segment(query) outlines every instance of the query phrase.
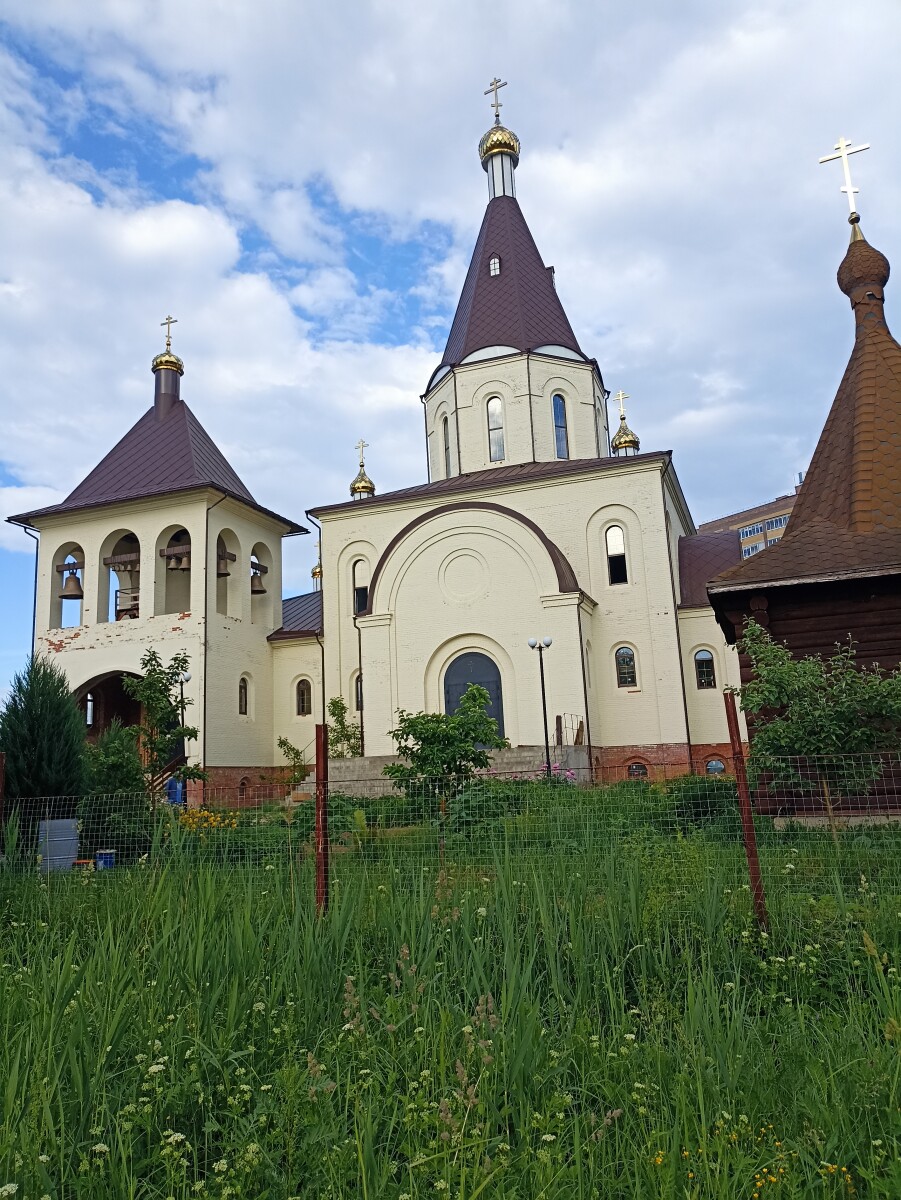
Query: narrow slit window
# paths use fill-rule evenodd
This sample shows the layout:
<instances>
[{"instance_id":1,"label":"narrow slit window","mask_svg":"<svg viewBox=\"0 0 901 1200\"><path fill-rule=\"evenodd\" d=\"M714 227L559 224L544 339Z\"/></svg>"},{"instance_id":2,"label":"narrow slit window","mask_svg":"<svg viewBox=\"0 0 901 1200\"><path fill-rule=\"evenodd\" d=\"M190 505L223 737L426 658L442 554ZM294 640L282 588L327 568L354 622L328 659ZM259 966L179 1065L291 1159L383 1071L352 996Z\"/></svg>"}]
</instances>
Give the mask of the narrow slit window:
<instances>
[{"instance_id":1,"label":"narrow slit window","mask_svg":"<svg viewBox=\"0 0 901 1200\"><path fill-rule=\"evenodd\" d=\"M569 454L566 406L563 395L555 394L553 398L553 412L556 458L561 459L569 459Z\"/></svg>"},{"instance_id":2,"label":"narrow slit window","mask_svg":"<svg viewBox=\"0 0 901 1200\"><path fill-rule=\"evenodd\" d=\"M630 647L620 647L615 654L617 686L621 688L633 688L637 686L637 678L635 654Z\"/></svg>"},{"instance_id":3,"label":"narrow slit window","mask_svg":"<svg viewBox=\"0 0 901 1200\"><path fill-rule=\"evenodd\" d=\"M499 256L493 255L489 261L489 272L490 276L498 276L501 271L501 261Z\"/></svg>"},{"instance_id":4,"label":"narrow slit window","mask_svg":"<svg viewBox=\"0 0 901 1200\"><path fill-rule=\"evenodd\" d=\"M697 689L712 689L716 687L716 682L714 660L712 652L703 648L694 654Z\"/></svg>"},{"instance_id":5,"label":"narrow slit window","mask_svg":"<svg viewBox=\"0 0 901 1200\"><path fill-rule=\"evenodd\" d=\"M610 526L606 532L606 547L608 566L609 584L624 584L628 582L628 576L623 529L618 526Z\"/></svg>"},{"instance_id":6,"label":"narrow slit window","mask_svg":"<svg viewBox=\"0 0 901 1200\"><path fill-rule=\"evenodd\" d=\"M311 714L312 710L312 688L309 680L304 679L298 682L296 688L296 714L299 716L306 716Z\"/></svg>"},{"instance_id":7,"label":"narrow slit window","mask_svg":"<svg viewBox=\"0 0 901 1200\"><path fill-rule=\"evenodd\" d=\"M359 673L355 676L354 687L355 710L358 712L363 712L363 687L362 674Z\"/></svg>"},{"instance_id":8,"label":"narrow slit window","mask_svg":"<svg viewBox=\"0 0 901 1200\"><path fill-rule=\"evenodd\" d=\"M442 420L443 454L444 454L445 478L449 478L451 474L451 460L448 416L444 416Z\"/></svg>"},{"instance_id":9,"label":"narrow slit window","mask_svg":"<svg viewBox=\"0 0 901 1200\"><path fill-rule=\"evenodd\" d=\"M239 715L248 715L248 684L246 678L242 677L239 681L238 690L238 709Z\"/></svg>"},{"instance_id":10,"label":"narrow slit window","mask_svg":"<svg viewBox=\"0 0 901 1200\"><path fill-rule=\"evenodd\" d=\"M490 461L494 462L503 460L505 456L503 420L503 410L501 398L496 396L489 399L487 406L487 419Z\"/></svg>"}]
</instances>

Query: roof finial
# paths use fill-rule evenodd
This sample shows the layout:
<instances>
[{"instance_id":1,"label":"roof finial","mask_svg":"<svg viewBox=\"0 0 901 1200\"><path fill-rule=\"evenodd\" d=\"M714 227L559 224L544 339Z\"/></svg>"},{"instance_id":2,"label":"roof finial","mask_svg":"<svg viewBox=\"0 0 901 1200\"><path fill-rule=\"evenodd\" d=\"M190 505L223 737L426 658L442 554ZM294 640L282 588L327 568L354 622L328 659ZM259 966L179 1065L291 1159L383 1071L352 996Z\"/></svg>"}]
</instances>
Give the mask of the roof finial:
<instances>
[{"instance_id":1,"label":"roof finial","mask_svg":"<svg viewBox=\"0 0 901 1200\"><path fill-rule=\"evenodd\" d=\"M849 220L855 226L859 221L859 216L856 210L854 197L860 190L852 185L848 155L870 149L869 144L854 146L845 137L840 137L834 148L838 152L822 157L818 160L820 164L841 159L845 184L840 190L847 195L850 213Z\"/></svg>"},{"instance_id":2,"label":"roof finial","mask_svg":"<svg viewBox=\"0 0 901 1200\"><path fill-rule=\"evenodd\" d=\"M488 89L483 94L488 95L493 92L493 100L490 102L495 111L495 125L500 125L500 118L499 111L502 105L498 98L498 92L501 87L507 86L507 81L500 81L496 76L491 82Z\"/></svg>"},{"instance_id":3,"label":"roof finial","mask_svg":"<svg viewBox=\"0 0 901 1200\"><path fill-rule=\"evenodd\" d=\"M167 326L166 344L165 348L167 352L171 351L171 324L178 323L176 319L168 316L159 324Z\"/></svg>"},{"instance_id":4,"label":"roof finial","mask_svg":"<svg viewBox=\"0 0 901 1200\"><path fill-rule=\"evenodd\" d=\"M364 450L370 445L361 438L355 447L359 453L359 472L350 485L350 492L352 499L358 500L364 497L370 497L375 495L375 486L365 471L364 458Z\"/></svg>"},{"instance_id":5,"label":"roof finial","mask_svg":"<svg viewBox=\"0 0 901 1200\"><path fill-rule=\"evenodd\" d=\"M640 448L640 441L638 436L627 426L624 405L624 401L630 398L621 388L613 398L619 404L620 416L620 425L611 442L611 448L615 456L627 456L637 454Z\"/></svg>"}]
</instances>

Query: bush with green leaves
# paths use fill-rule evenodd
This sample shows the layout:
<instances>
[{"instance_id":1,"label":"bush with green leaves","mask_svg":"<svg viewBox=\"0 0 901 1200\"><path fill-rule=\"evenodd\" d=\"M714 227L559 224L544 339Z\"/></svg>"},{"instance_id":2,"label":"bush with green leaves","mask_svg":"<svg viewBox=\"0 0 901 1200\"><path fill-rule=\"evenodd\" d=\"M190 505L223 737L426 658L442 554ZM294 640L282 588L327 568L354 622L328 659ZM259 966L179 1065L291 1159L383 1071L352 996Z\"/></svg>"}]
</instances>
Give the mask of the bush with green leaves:
<instances>
[{"instance_id":1,"label":"bush with green leaves","mask_svg":"<svg viewBox=\"0 0 901 1200\"><path fill-rule=\"evenodd\" d=\"M359 723L350 719L347 702L340 696L330 698L327 707L329 719L328 728L328 755L333 758L346 758L359 757L362 753L362 731Z\"/></svg>"},{"instance_id":2,"label":"bush with green leaves","mask_svg":"<svg viewBox=\"0 0 901 1200\"><path fill-rule=\"evenodd\" d=\"M685 774L669 781L666 787L666 793L672 803L674 821L681 827L703 827L712 823L733 824L738 821L738 796L735 778L719 775Z\"/></svg>"},{"instance_id":3,"label":"bush with green leaves","mask_svg":"<svg viewBox=\"0 0 901 1200\"><path fill-rule=\"evenodd\" d=\"M147 852L152 839L153 819L150 793L147 792L143 766L138 745L138 731L132 727L124 727L114 719L93 744L88 744L86 752L87 778L86 794L80 802L78 811L80 826L82 856L90 856L100 849L116 849L119 861L128 861Z\"/></svg>"},{"instance_id":4,"label":"bush with green leaves","mask_svg":"<svg viewBox=\"0 0 901 1200\"><path fill-rule=\"evenodd\" d=\"M6 756L5 776L6 816L19 813L20 835L30 839L34 822L46 816L53 818L74 816L78 798L85 791L85 719L72 696L69 682L63 670L52 660L35 656L13 679L9 695L0 715L0 749Z\"/></svg>"}]
</instances>

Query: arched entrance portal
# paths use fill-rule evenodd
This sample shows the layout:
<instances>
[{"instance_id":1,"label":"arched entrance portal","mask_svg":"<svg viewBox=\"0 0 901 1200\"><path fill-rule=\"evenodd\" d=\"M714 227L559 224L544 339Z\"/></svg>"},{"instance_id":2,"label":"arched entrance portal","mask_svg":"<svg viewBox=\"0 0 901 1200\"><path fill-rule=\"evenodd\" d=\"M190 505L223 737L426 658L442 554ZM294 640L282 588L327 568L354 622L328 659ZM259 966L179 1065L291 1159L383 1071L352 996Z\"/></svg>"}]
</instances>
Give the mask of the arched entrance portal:
<instances>
[{"instance_id":1,"label":"arched entrance portal","mask_svg":"<svg viewBox=\"0 0 901 1200\"><path fill-rule=\"evenodd\" d=\"M76 690L75 699L85 716L86 733L89 741L93 741L108 728L112 721L117 718L123 726L134 726L141 722L141 704L126 694L122 682L126 673L112 673L94 679Z\"/></svg>"},{"instance_id":2,"label":"arched entrance portal","mask_svg":"<svg viewBox=\"0 0 901 1200\"><path fill-rule=\"evenodd\" d=\"M505 736L504 725L502 687L500 671L495 662L486 655L478 652L467 652L457 657L447 668L444 680L445 713L452 714L457 710L461 698L467 689L472 684L482 687L488 692L490 700L486 713L497 721L499 736Z\"/></svg>"}]
</instances>

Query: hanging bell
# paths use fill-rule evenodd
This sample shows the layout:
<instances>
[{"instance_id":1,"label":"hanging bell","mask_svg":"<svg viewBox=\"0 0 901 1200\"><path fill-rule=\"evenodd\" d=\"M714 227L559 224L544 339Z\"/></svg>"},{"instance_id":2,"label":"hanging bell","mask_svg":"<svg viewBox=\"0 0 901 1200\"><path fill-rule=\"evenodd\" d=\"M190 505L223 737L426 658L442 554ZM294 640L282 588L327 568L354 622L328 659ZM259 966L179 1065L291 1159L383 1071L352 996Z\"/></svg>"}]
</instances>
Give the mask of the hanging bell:
<instances>
[{"instance_id":1,"label":"hanging bell","mask_svg":"<svg viewBox=\"0 0 901 1200\"><path fill-rule=\"evenodd\" d=\"M66 576L61 592L59 594L61 599L69 599L82 600L84 597L83 589L76 570L71 570Z\"/></svg>"},{"instance_id":2,"label":"hanging bell","mask_svg":"<svg viewBox=\"0 0 901 1200\"><path fill-rule=\"evenodd\" d=\"M228 559L222 557L217 560L217 578L225 578L230 576L230 572L228 568Z\"/></svg>"},{"instance_id":3,"label":"hanging bell","mask_svg":"<svg viewBox=\"0 0 901 1200\"><path fill-rule=\"evenodd\" d=\"M251 586L250 590L252 596L257 595L262 595L266 594L266 589L261 574L254 572L251 577Z\"/></svg>"},{"instance_id":4,"label":"hanging bell","mask_svg":"<svg viewBox=\"0 0 901 1200\"><path fill-rule=\"evenodd\" d=\"M176 555L172 555L168 557L167 566L167 570L171 571L179 569L180 557Z\"/></svg>"},{"instance_id":5,"label":"hanging bell","mask_svg":"<svg viewBox=\"0 0 901 1200\"><path fill-rule=\"evenodd\" d=\"M190 570L191 563L190 562L190 554L185 554L180 560L179 570L186 571Z\"/></svg>"}]
</instances>

